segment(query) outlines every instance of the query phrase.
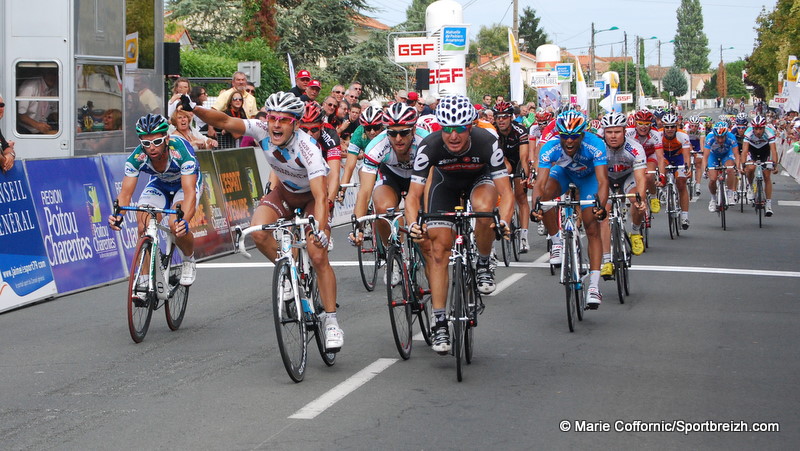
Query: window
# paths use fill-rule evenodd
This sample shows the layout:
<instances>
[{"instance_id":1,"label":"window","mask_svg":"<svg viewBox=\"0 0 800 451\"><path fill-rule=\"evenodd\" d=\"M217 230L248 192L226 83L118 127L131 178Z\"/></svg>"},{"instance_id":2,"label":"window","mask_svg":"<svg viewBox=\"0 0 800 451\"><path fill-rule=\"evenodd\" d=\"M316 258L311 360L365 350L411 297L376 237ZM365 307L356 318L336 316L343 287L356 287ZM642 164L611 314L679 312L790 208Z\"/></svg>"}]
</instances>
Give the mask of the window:
<instances>
[{"instance_id":1,"label":"window","mask_svg":"<svg viewBox=\"0 0 800 451\"><path fill-rule=\"evenodd\" d=\"M77 113L76 118L77 122L76 126L79 133L98 131L122 130L122 111L123 107L121 86L122 65L84 64L77 64L76 69L76 101Z\"/></svg>"},{"instance_id":2,"label":"window","mask_svg":"<svg viewBox=\"0 0 800 451\"><path fill-rule=\"evenodd\" d=\"M16 94L17 132L21 134L30 134L53 135L59 133L59 90L61 75L61 70L56 62L19 62L16 66L15 74L16 84Z\"/></svg>"}]
</instances>

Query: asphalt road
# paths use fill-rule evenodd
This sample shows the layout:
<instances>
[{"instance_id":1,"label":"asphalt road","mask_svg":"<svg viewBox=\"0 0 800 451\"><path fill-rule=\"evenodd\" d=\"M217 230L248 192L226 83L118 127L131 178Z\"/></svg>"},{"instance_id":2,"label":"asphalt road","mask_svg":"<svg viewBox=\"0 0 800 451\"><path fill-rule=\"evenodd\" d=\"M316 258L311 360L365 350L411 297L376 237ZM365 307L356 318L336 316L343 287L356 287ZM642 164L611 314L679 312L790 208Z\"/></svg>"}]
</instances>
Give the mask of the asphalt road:
<instances>
[{"instance_id":1,"label":"asphalt road","mask_svg":"<svg viewBox=\"0 0 800 451\"><path fill-rule=\"evenodd\" d=\"M4 449L414 449L560 449L572 448L641 449L792 449L800 441L799 328L800 269L797 264L800 187L787 176L777 176L775 213L760 230L754 212L729 212L729 230L721 231L716 215L706 211L707 193L691 208L692 227L673 242L669 239L663 214L656 217L649 251L633 261L632 295L623 306L616 300L613 282L601 282L605 297L599 311L588 311L574 333L568 332L562 287L537 260L544 254L544 242L532 232L534 247L518 266L497 268L497 281L521 277L485 302L488 306L476 331L476 354L461 383L456 382L454 358L436 355L418 340L408 361L397 360L382 292L365 292L342 228L335 231L340 323L345 331L345 345L333 367L327 369L312 347L305 381L296 385L286 376L275 342L269 298L272 270L234 255L201 264L182 329L170 333L160 311L156 312L144 343L133 344L126 329L125 284L118 283L0 315L0 442ZM341 384L368 367L366 381L337 401L319 406L318 397L344 393ZM699 428L738 428L774 421L780 432L700 432ZM306 406L321 410L314 419L290 418ZM652 432L674 426L680 432Z\"/></svg>"}]
</instances>

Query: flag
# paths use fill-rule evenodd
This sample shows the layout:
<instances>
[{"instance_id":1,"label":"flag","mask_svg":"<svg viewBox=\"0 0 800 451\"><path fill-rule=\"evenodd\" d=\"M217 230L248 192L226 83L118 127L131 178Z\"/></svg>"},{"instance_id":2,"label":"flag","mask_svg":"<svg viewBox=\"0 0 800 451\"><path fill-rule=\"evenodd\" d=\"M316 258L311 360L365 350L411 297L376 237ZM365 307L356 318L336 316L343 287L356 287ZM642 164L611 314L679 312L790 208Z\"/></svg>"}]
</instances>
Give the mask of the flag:
<instances>
[{"instance_id":1,"label":"flag","mask_svg":"<svg viewBox=\"0 0 800 451\"><path fill-rule=\"evenodd\" d=\"M640 80L637 80L636 88L637 92L637 109L646 109L645 96L642 85Z\"/></svg>"},{"instance_id":2,"label":"flag","mask_svg":"<svg viewBox=\"0 0 800 451\"><path fill-rule=\"evenodd\" d=\"M582 110L588 110L588 100L587 85L582 70L579 60L578 60L576 56L576 91L577 103Z\"/></svg>"},{"instance_id":3,"label":"flag","mask_svg":"<svg viewBox=\"0 0 800 451\"><path fill-rule=\"evenodd\" d=\"M289 73L290 83L292 87L296 86L295 75L295 70L293 64L293 62L289 53L287 53L287 57L288 63Z\"/></svg>"},{"instance_id":4,"label":"flag","mask_svg":"<svg viewBox=\"0 0 800 451\"><path fill-rule=\"evenodd\" d=\"M510 27L508 29L509 54L510 60L510 100L515 101L519 104L523 103L524 92L521 69L520 56L514 35Z\"/></svg>"},{"instance_id":5,"label":"flag","mask_svg":"<svg viewBox=\"0 0 800 451\"><path fill-rule=\"evenodd\" d=\"M619 73L612 71L603 73L602 78L605 82L606 90L606 97L598 104L608 112L615 110L616 96L618 91L619 81Z\"/></svg>"}]
</instances>

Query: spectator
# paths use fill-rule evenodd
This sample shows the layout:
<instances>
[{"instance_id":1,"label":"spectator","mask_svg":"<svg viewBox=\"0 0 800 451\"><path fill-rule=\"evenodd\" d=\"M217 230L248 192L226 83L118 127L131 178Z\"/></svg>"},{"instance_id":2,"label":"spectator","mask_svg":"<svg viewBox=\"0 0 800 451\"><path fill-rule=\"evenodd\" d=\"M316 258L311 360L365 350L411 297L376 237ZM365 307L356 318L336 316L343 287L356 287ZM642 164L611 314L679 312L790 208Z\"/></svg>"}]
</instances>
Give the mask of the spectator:
<instances>
[{"instance_id":1,"label":"spectator","mask_svg":"<svg viewBox=\"0 0 800 451\"><path fill-rule=\"evenodd\" d=\"M191 88L190 97L191 101L197 106L206 107L205 103L208 97L206 89L199 86L195 86ZM197 116L193 116L193 121L194 127L200 131L200 133L206 135L211 138L216 138L216 132L214 128L209 126Z\"/></svg>"},{"instance_id":2,"label":"spectator","mask_svg":"<svg viewBox=\"0 0 800 451\"><path fill-rule=\"evenodd\" d=\"M328 96L324 101L322 105L323 115L323 122L330 124L332 127L337 128L341 125L337 113L339 106L339 102L332 96Z\"/></svg>"},{"instance_id":3,"label":"spectator","mask_svg":"<svg viewBox=\"0 0 800 451\"><path fill-rule=\"evenodd\" d=\"M497 95L496 98L496 103L504 102L505 100L503 95Z\"/></svg>"},{"instance_id":4,"label":"spectator","mask_svg":"<svg viewBox=\"0 0 800 451\"><path fill-rule=\"evenodd\" d=\"M189 95L191 90L191 86L189 81L186 77L177 78L173 84L172 90L172 94L168 102L168 116L171 117L180 101L181 95Z\"/></svg>"},{"instance_id":5,"label":"spectator","mask_svg":"<svg viewBox=\"0 0 800 451\"><path fill-rule=\"evenodd\" d=\"M492 96L486 93L483 97L483 105L482 103L483 108L487 110L492 108L493 107Z\"/></svg>"},{"instance_id":6,"label":"spectator","mask_svg":"<svg viewBox=\"0 0 800 451\"><path fill-rule=\"evenodd\" d=\"M395 101L398 102L402 103L406 103L408 99L408 92L405 90L399 90L396 95L395 97Z\"/></svg>"},{"instance_id":7,"label":"spectator","mask_svg":"<svg viewBox=\"0 0 800 451\"><path fill-rule=\"evenodd\" d=\"M15 141L6 141L0 129L0 169L5 172L13 168L16 156L14 149ZM1 94L0 96L0 119L3 119L5 108L5 103Z\"/></svg>"},{"instance_id":8,"label":"spectator","mask_svg":"<svg viewBox=\"0 0 800 451\"><path fill-rule=\"evenodd\" d=\"M347 126L340 134L340 138L349 140L350 137L355 130L359 126L359 122L358 120L362 110L361 106L357 104L350 105L348 112Z\"/></svg>"},{"instance_id":9,"label":"spectator","mask_svg":"<svg viewBox=\"0 0 800 451\"><path fill-rule=\"evenodd\" d=\"M255 97L256 95L256 87L254 83L248 80L245 88L245 92Z\"/></svg>"},{"instance_id":10,"label":"spectator","mask_svg":"<svg viewBox=\"0 0 800 451\"><path fill-rule=\"evenodd\" d=\"M302 100L304 99L304 95L309 84L311 80L311 73L307 70L300 70L297 74L295 78L295 86L291 88L288 92L294 93L294 95Z\"/></svg>"},{"instance_id":11,"label":"spectator","mask_svg":"<svg viewBox=\"0 0 800 451\"><path fill-rule=\"evenodd\" d=\"M222 112L232 117L243 119L247 119L248 116L242 105L244 97L246 93L242 90L236 90L229 96L228 101L225 105ZM241 135L236 135L224 130L217 130L217 138L220 148L230 148L239 147Z\"/></svg>"},{"instance_id":12,"label":"spectator","mask_svg":"<svg viewBox=\"0 0 800 451\"><path fill-rule=\"evenodd\" d=\"M345 90L344 86L340 85L335 85L332 89L330 95L337 99L338 101L342 101L344 98L345 94Z\"/></svg>"},{"instance_id":13,"label":"spectator","mask_svg":"<svg viewBox=\"0 0 800 451\"><path fill-rule=\"evenodd\" d=\"M104 131L115 130L120 130L122 126L122 112L118 109L113 109L113 108L105 111L102 118Z\"/></svg>"},{"instance_id":14,"label":"spectator","mask_svg":"<svg viewBox=\"0 0 800 451\"><path fill-rule=\"evenodd\" d=\"M255 96L245 91L247 86L247 76L242 72L238 71L233 74L232 81L232 87L226 90L221 91L213 107L214 109L224 112L229 102L229 99L234 92L238 92L244 96L244 103L243 107L248 117L255 116L258 110Z\"/></svg>"},{"instance_id":15,"label":"spectator","mask_svg":"<svg viewBox=\"0 0 800 451\"><path fill-rule=\"evenodd\" d=\"M24 134L49 134L57 132L50 125L58 123L58 102L48 101L19 101L17 108L17 132ZM45 69L41 76L24 81L18 88L18 97L31 97L58 96L58 72L54 69Z\"/></svg>"},{"instance_id":16,"label":"spectator","mask_svg":"<svg viewBox=\"0 0 800 451\"><path fill-rule=\"evenodd\" d=\"M361 83L357 82L352 82L348 90L350 93L355 95L355 100L358 100L361 96L363 92ZM354 102L349 100L348 99L349 103L353 104Z\"/></svg>"},{"instance_id":17,"label":"spectator","mask_svg":"<svg viewBox=\"0 0 800 451\"><path fill-rule=\"evenodd\" d=\"M307 101L316 101L320 93L321 89L321 83L317 80L311 80L308 85L306 89L305 94L300 100Z\"/></svg>"},{"instance_id":18,"label":"spectator","mask_svg":"<svg viewBox=\"0 0 800 451\"><path fill-rule=\"evenodd\" d=\"M345 92L345 96L344 100L348 101L348 103L352 104L359 103L358 97L360 97L355 93L356 92L349 89ZM362 106L362 110L364 108L363 104Z\"/></svg>"},{"instance_id":19,"label":"spectator","mask_svg":"<svg viewBox=\"0 0 800 451\"><path fill-rule=\"evenodd\" d=\"M176 109L173 113L170 119L171 124L169 134L177 136L187 141L195 149L212 149L218 145L217 141L202 135L198 130L191 128L191 122L194 116L191 112Z\"/></svg>"},{"instance_id":20,"label":"spectator","mask_svg":"<svg viewBox=\"0 0 800 451\"><path fill-rule=\"evenodd\" d=\"M362 100L357 102L356 102L361 108L362 112L371 105L371 102L367 100ZM351 105L355 103L351 102L350 101Z\"/></svg>"},{"instance_id":21,"label":"spectator","mask_svg":"<svg viewBox=\"0 0 800 451\"><path fill-rule=\"evenodd\" d=\"M350 105L347 101L343 100L338 102L338 108L336 114L340 124L336 128L337 134L341 137L342 132L347 129L350 123L350 118L348 113Z\"/></svg>"}]
</instances>

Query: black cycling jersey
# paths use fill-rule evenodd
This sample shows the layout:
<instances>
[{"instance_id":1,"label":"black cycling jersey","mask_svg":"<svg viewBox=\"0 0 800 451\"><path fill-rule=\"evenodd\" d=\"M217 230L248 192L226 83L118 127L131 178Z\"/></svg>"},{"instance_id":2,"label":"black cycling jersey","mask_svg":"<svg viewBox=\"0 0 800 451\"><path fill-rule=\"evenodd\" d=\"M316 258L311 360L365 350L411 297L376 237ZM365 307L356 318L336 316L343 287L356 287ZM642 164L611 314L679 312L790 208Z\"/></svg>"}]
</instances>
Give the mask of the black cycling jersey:
<instances>
[{"instance_id":1,"label":"black cycling jersey","mask_svg":"<svg viewBox=\"0 0 800 451\"><path fill-rule=\"evenodd\" d=\"M508 134L504 135L498 131L499 138L499 146L503 151L504 156L508 159L512 166L512 168L516 168L520 160L520 154L519 150L520 144L527 144L529 139L527 129L520 124L512 121L510 127Z\"/></svg>"}]
</instances>

